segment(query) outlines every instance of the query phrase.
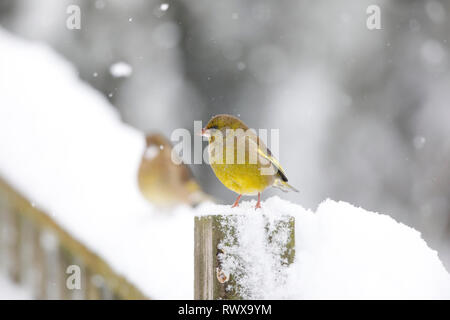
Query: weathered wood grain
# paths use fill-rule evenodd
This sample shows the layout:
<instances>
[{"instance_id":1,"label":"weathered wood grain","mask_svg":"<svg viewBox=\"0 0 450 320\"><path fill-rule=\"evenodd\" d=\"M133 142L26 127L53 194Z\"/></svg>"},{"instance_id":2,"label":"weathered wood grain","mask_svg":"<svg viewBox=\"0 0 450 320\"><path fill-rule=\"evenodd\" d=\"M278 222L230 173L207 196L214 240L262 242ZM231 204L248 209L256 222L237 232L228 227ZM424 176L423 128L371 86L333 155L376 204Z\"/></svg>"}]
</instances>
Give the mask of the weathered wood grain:
<instances>
[{"instance_id":1,"label":"weathered wood grain","mask_svg":"<svg viewBox=\"0 0 450 320\"><path fill-rule=\"evenodd\" d=\"M222 270L219 255L223 253L220 248L219 244L226 239L230 242L236 241L235 235L236 231L232 227L233 224L227 223L234 216L226 215L209 215L207 216L195 217L194 226L194 299L204 300L221 299L233 300L242 298L239 292L239 289L232 274L228 275ZM285 261L281 264L290 264L294 261L295 251L295 221L293 217L288 217L277 222L276 228L270 230L265 228L266 235L269 243L273 240L277 233L283 229L289 231L289 238L280 257L280 261Z\"/></svg>"}]
</instances>

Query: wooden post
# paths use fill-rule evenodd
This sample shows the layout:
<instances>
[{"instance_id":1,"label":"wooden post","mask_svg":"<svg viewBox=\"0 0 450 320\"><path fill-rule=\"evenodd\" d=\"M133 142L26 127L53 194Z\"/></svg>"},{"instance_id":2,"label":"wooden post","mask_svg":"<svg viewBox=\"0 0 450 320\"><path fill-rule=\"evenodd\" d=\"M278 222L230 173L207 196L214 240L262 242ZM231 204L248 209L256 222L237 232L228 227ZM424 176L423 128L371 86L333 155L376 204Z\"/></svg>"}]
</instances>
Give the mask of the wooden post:
<instances>
[{"instance_id":1,"label":"wooden post","mask_svg":"<svg viewBox=\"0 0 450 320\"><path fill-rule=\"evenodd\" d=\"M8 269L9 252L8 239L8 221L6 201L5 201L3 196L0 193L0 272L6 274Z\"/></svg>"},{"instance_id":2,"label":"wooden post","mask_svg":"<svg viewBox=\"0 0 450 320\"><path fill-rule=\"evenodd\" d=\"M87 269L86 276L87 276L86 299L91 300L102 300L103 296L103 289L105 284L104 278L101 276L92 272L90 269Z\"/></svg>"},{"instance_id":3,"label":"wooden post","mask_svg":"<svg viewBox=\"0 0 450 320\"><path fill-rule=\"evenodd\" d=\"M33 292L34 298L40 300L47 299L47 287L46 285L49 277L48 274L45 256L45 250L41 244L41 240L42 229L35 225L32 232L33 244L33 275Z\"/></svg>"},{"instance_id":4,"label":"wooden post","mask_svg":"<svg viewBox=\"0 0 450 320\"><path fill-rule=\"evenodd\" d=\"M75 258L67 248L61 244L59 244L59 252L58 256L60 261L59 262L59 269L58 273L60 289L60 299L66 300L70 300L75 299L76 289L68 288L67 283L67 279L69 275L66 273L69 266L74 265L78 265L74 262ZM82 269L78 266L80 270Z\"/></svg>"},{"instance_id":5,"label":"wooden post","mask_svg":"<svg viewBox=\"0 0 450 320\"><path fill-rule=\"evenodd\" d=\"M8 267L8 273L11 279L16 283L20 284L22 275L21 272L22 261L21 260L21 243L22 225L21 221L22 217L17 211L9 207L7 211L7 217L8 221L7 226L8 255L9 254L8 258L9 262Z\"/></svg>"},{"instance_id":6,"label":"wooden post","mask_svg":"<svg viewBox=\"0 0 450 320\"><path fill-rule=\"evenodd\" d=\"M48 229L42 229L39 240L40 244L43 250L43 254L46 276L46 282L44 283L46 295L46 299L53 300L57 299L61 299L61 293L60 291L61 287L60 283L61 279L60 277L59 254L59 240L55 233Z\"/></svg>"},{"instance_id":7,"label":"wooden post","mask_svg":"<svg viewBox=\"0 0 450 320\"><path fill-rule=\"evenodd\" d=\"M33 251L34 247L33 242L34 241L33 234L34 230L32 222L27 216L21 214L21 237L20 242L21 246L20 251L21 257L20 262L21 260L21 281L23 286L31 290L33 289L33 282L34 270L35 266L33 264Z\"/></svg>"},{"instance_id":8,"label":"wooden post","mask_svg":"<svg viewBox=\"0 0 450 320\"><path fill-rule=\"evenodd\" d=\"M194 299L204 300L221 299L243 299L241 289L237 283L236 278L240 276L236 274L228 274L227 270L223 270L222 265L222 259L225 253L222 249L226 245L240 246L237 234L239 226L239 217L235 215L210 215L208 216L195 217L194 229ZM275 217L263 217L263 226L256 231L261 233L263 245L267 245L267 247L281 246L277 252L280 252L279 261L281 266L285 266L293 262L295 253L295 220L292 216ZM286 236L282 241L276 236L284 232Z\"/></svg>"}]
</instances>

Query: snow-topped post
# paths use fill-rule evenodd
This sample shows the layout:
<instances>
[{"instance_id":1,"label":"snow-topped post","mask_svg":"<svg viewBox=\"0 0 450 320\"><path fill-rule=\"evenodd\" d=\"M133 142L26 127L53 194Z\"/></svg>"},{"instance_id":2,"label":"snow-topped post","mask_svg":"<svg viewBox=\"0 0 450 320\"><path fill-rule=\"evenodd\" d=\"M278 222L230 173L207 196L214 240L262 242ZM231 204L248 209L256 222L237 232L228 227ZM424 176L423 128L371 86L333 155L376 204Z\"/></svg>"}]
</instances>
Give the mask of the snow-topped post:
<instances>
[{"instance_id":1,"label":"snow-topped post","mask_svg":"<svg viewBox=\"0 0 450 320\"><path fill-rule=\"evenodd\" d=\"M212 215L195 217L194 256L194 299L203 300L228 299L239 299L260 298L259 283L279 281L283 281L283 273L287 266L293 262L295 253L295 219L291 216L281 216L273 217L265 216L259 213L258 215ZM251 226L246 228L242 226Z\"/></svg>"}]
</instances>

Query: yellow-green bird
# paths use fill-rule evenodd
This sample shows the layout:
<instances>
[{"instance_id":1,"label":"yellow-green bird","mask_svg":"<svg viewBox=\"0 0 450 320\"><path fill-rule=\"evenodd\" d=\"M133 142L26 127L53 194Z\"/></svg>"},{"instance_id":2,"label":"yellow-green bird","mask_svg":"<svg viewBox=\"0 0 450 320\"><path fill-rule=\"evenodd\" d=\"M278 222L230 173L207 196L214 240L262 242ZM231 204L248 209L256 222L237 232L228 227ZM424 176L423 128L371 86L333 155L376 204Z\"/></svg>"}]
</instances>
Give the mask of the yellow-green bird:
<instances>
[{"instance_id":1,"label":"yellow-green bird","mask_svg":"<svg viewBox=\"0 0 450 320\"><path fill-rule=\"evenodd\" d=\"M139 188L143 196L150 202L159 208L164 210L171 209L180 204L186 204L194 206L204 201L213 201L212 197L204 193L194 177L190 169L183 163L177 164L172 161L172 145L165 137L159 134L151 134L146 137L146 147L142 155L141 161L138 172L138 182Z\"/></svg>"},{"instance_id":2,"label":"yellow-green bird","mask_svg":"<svg viewBox=\"0 0 450 320\"><path fill-rule=\"evenodd\" d=\"M231 115L223 114L214 116L202 130L201 135L207 137L209 142L209 149L210 164L216 176L225 186L239 195L232 207L238 207L240 198L244 195L258 195L258 200L255 208L261 208L260 199L261 192L270 186L276 187L285 192L290 191L299 192L295 188L288 184L288 180L284 171L279 163L272 153L252 130L250 130L246 124L238 118Z\"/></svg>"}]
</instances>

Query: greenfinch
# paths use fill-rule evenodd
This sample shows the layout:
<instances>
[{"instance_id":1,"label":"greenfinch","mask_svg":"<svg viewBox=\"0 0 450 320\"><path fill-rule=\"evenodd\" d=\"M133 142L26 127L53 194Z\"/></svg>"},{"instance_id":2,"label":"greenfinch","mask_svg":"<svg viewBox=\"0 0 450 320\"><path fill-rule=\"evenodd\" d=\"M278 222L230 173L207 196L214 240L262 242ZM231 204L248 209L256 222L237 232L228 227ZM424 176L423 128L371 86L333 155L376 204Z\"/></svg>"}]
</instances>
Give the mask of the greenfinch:
<instances>
[{"instance_id":1,"label":"greenfinch","mask_svg":"<svg viewBox=\"0 0 450 320\"><path fill-rule=\"evenodd\" d=\"M230 115L222 114L213 117L202 130L201 135L207 137L209 142L208 151L210 164L216 176L225 186L239 195L232 207L238 207L240 198L244 195L258 195L258 200L255 209L261 208L261 192L270 186L276 187L285 192L290 191L299 192L295 188L288 184L288 180L284 171L279 163L272 153L252 130L240 119Z\"/></svg>"},{"instance_id":2,"label":"greenfinch","mask_svg":"<svg viewBox=\"0 0 450 320\"><path fill-rule=\"evenodd\" d=\"M144 150L138 172L138 182L139 188L143 196L150 202L161 209L168 210L180 204L186 204L194 206L203 201L212 200L212 198L204 193L192 174L189 168L183 163L177 164L172 161L172 145L165 137L159 134L153 134L146 137L146 149Z\"/></svg>"}]
</instances>

